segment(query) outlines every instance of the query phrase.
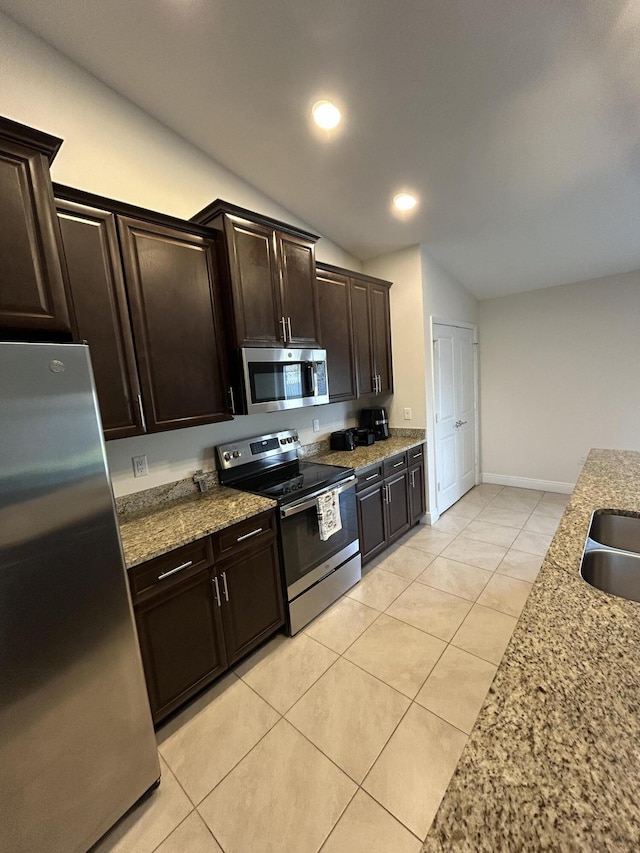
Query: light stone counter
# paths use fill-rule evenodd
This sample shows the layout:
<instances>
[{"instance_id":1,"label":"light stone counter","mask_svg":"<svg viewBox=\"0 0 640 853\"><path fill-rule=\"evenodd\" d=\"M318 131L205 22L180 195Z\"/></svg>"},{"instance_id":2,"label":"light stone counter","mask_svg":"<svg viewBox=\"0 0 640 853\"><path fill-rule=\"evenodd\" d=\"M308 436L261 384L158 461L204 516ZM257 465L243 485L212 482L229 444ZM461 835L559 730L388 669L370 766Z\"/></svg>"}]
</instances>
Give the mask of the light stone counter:
<instances>
[{"instance_id":1,"label":"light stone counter","mask_svg":"<svg viewBox=\"0 0 640 853\"><path fill-rule=\"evenodd\" d=\"M215 485L203 494L195 493L142 508L118 518L127 569L147 560L210 534L276 506L276 502L266 498Z\"/></svg>"},{"instance_id":2,"label":"light stone counter","mask_svg":"<svg viewBox=\"0 0 640 853\"><path fill-rule=\"evenodd\" d=\"M209 490L201 495L190 478L116 499L119 525L127 569L131 567L276 506L276 501L217 485L217 472L206 472L205 476ZM322 463L362 469L424 442L422 431L406 431L410 435L401 437L395 436L367 447L360 447L351 452L328 451L325 443L318 444L319 453L301 457Z\"/></svg>"},{"instance_id":3,"label":"light stone counter","mask_svg":"<svg viewBox=\"0 0 640 853\"><path fill-rule=\"evenodd\" d=\"M578 572L591 512L599 507L640 513L640 452L592 450L587 460L472 733L424 845L422 851L502 851L640 851L640 604L605 594L585 583Z\"/></svg>"},{"instance_id":4,"label":"light stone counter","mask_svg":"<svg viewBox=\"0 0 640 853\"><path fill-rule=\"evenodd\" d=\"M318 454L311 456L306 456L305 459L328 464L348 467L352 467L358 472L385 459L419 445L425 441L424 436L400 437L392 435L388 439L381 441L376 441L373 445L356 447L354 451L344 451L324 450Z\"/></svg>"}]
</instances>

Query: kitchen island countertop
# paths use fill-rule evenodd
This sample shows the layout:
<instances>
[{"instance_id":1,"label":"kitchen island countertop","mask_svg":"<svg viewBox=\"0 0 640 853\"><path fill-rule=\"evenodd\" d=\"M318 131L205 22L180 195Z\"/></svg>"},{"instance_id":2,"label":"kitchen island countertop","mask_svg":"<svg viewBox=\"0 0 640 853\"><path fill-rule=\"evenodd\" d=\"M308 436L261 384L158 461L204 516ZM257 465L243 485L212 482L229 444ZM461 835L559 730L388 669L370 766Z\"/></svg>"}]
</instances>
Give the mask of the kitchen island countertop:
<instances>
[{"instance_id":1,"label":"kitchen island countertop","mask_svg":"<svg viewBox=\"0 0 640 853\"><path fill-rule=\"evenodd\" d=\"M422 849L426 853L437 851L628 851L640 849L640 604L606 594L583 582L578 570L592 510L601 508L640 512L640 452L591 450L473 730Z\"/></svg>"}]
</instances>

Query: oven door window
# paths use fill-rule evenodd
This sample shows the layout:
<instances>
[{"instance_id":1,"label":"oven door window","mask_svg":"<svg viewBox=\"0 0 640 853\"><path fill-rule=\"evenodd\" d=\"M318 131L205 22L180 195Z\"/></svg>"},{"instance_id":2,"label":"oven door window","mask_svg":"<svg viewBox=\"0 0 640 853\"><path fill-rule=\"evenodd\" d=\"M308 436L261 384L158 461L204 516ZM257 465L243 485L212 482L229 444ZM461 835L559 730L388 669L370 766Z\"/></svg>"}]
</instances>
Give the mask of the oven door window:
<instances>
[{"instance_id":1,"label":"oven door window","mask_svg":"<svg viewBox=\"0 0 640 853\"><path fill-rule=\"evenodd\" d=\"M355 488L349 488L339 495L342 529L323 542L320 537L316 503L297 513L281 519L281 533L285 574L287 586L291 586L358 538L355 492Z\"/></svg>"},{"instance_id":2,"label":"oven door window","mask_svg":"<svg viewBox=\"0 0 640 853\"><path fill-rule=\"evenodd\" d=\"M281 401L297 400L314 396L313 383L313 366L311 362L277 363L248 362L248 366L250 385L251 400L253 404Z\"/></svg>"}]
</instances>

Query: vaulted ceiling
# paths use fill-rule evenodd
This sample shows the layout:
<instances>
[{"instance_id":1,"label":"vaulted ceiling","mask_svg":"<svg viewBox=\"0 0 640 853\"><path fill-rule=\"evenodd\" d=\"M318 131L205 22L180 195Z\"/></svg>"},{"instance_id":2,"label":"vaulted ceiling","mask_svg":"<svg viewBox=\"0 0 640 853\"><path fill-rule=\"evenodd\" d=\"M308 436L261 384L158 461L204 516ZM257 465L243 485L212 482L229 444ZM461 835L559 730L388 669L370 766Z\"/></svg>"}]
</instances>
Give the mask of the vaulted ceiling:
<instances>
[{"instance_id":1,"label":"vaulted ceiling","mask_svg":"<svg viewBox=\"0 0 640 853\"><path fill-rule=\"evenodd\" d=\"M418 243L424 243L438 262L480 298L640 269L640 0L262 0L0 0L2 11L361 260ZM338 130L327 135L313 130L309 119L310 105L323 96L336 102L345 117ZM417 193L421 203L413 215L400 220L391 211L392 194L406 187Z\"/></svg>"}]
</instances>

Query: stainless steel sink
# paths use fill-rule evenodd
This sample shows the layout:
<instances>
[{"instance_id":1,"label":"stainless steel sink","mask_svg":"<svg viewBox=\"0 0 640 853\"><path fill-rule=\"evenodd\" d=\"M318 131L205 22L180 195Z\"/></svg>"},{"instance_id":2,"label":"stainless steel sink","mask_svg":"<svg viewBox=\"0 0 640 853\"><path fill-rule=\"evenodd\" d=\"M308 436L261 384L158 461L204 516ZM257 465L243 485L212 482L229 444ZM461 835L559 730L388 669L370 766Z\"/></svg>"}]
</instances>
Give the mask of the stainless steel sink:
<instances>
[{"instance_id":1,"label":"stainless steel sink","mask_svg":"<svg viewBox=\"0 0 640 853\"><path fill-rule=\"evenodd\" d=\"M640 553L640 517L623 515L609 512L597 511L593 514L588 536L591 540L602 545L620 550Z\"/></svg>"},{"instance_id":2,"label":"stainless steel sink","mask_svg":"<svg viewBox=\"0 0 640 853\"><path fill-rule=\"evenodd\" d=\"M593 586L605 592L635 601L640 601L640 517L625 515L609 510L595 510L592 517L580 567L580 573L583 579Z\"/></svg>"},{"instance_id":3,"label":"stainless steel sink","mask_svg":"<svg viewBox=\"0 0 640 853\"><path fill-rule=\"evenodd\" d=\"M640 555L608 548L604 549L593 548L584 552L580 572L584 580L593 586L605 592L635 601L640 601Z\"/></svg>"}]
</instances>

